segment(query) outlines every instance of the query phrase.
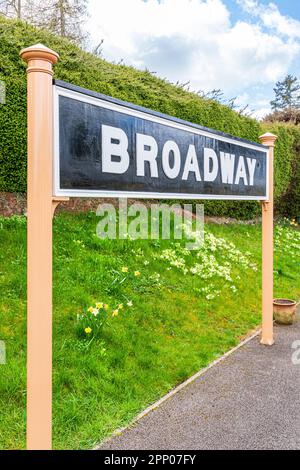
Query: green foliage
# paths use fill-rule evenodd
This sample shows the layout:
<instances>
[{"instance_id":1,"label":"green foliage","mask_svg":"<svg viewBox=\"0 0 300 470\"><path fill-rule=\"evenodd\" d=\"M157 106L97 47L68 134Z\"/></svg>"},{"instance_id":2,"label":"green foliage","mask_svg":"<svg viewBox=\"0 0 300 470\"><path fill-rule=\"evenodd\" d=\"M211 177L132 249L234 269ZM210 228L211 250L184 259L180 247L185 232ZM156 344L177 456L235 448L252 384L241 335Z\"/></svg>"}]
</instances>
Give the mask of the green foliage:
<instances>
[{"instance_id":1,"label":"green foliage","mask_svg":"<svg viewBox=\"0 0 300 470\"><path fill-rule=\"evenodd\" d=\"M230 201L222 200L218 201L204 200L204 211L205 215L212 216L216 216L246 220L254 219L260 216L261 212L259 203L251 201Z\"/></svg>"},{"instance_id":2,"label":"green foliage","mask_svg":"<svg viewBox=\"0 0 300 470\"><path fill-rule=\"evenodd\" d=\"M0 148L0 190L15 192L13 191L26 192L27 155L27 148L26 144L27 134L26 107L26 83L22 78L12 76L6 81L6 105L0 105L0 127L1 131ZM0 80L6 79L0 71Z\"/></svg>"},{"instance_id":3,"label":"green foliage","mask_svg":"<svg viewBox=\"0 0 300 470\"><path fill-rule=\"evenodd\" d=\"M276 143L276 154L274 164L274 195L275 203L279 203L281 197L287 190L292 177L293 153L293 144L294 140L289 128L278 123L265 123L263 126L265 132L271 132L279 137Z\"/></svg>"},{"instance_id":4,"label":"green foliage","mask_svg":"<svg viewBox=\"0 0 300 470\"><path fill-rule=\"evenodd\" d=\"M292 158L290 162L290 171L291 177L285 190L282 195L279 199L277 204L278 208L278 212L287 216L297 218L299 221L300 215L300 126L295 126L290 124L286 124L285 128L287 133L291 136L292 140Z\"/></svg>"},{"instance_id":5,"label":"green foliage","mask_svg":"<svg viewBox=\"0 0 300 470\"><path fill-rule=\"evenodd\" d=\"M299 108L300 104L300 84L297 78L289 74L285 78L282 82L278 81L274 90L275 96L274 100L270 103L274 111L295 108Z\"/></svg>"},{"instance_id":6,"label":"green foliage","mask_svg":"<svg viewBox=\"0 0 300 470\"><path fill-rule=\"evenodd\" d=\"M93 55L83 51L65 39L56 36L44 30L37 29L23 22L7 20L0 16L0 79L6 83L6 105L0 105L0 127L1 131L0 152L0 191L17 192L26 192L26 72L26 66L19 57L19 53L22 48L37 43L43 43L60 54L60 59L55 68L55 77L62 80L171 115L253 141L258 142L258 137L263 131L261 124L255 120L248 117L241 116L231 109L212 100L198 96L155 76L147 71L140 71L128 66L111 64ZM291 180L295 164L295 154L297 147L295 140L300 135L290 127L264 124L264 130L276 129L279 136L275 158L276 197L277 209L282 210L289 205L280 201L289 190L289 201L293 201L293 191L297 190ZM209 214L242 218L252 218L260 213L259 203L251 202L205 201L205 211ZM289 212L296 216L296 210L289 206Z\"/></svg>"},{"instance_id":7,"label":"green foliage","mask_svg":"<svg viewBox=\"0 0 300 470\"><path fill-rule=\"evenodd\" d=\"M276 143L276 149L274 171L274 190L275 208L277 215L282 215L299 219L300 215L300 131L300 127L286 123L262 123L264 132L268 131L277 135L278 139Z\"/></svg>"}]
</instances>

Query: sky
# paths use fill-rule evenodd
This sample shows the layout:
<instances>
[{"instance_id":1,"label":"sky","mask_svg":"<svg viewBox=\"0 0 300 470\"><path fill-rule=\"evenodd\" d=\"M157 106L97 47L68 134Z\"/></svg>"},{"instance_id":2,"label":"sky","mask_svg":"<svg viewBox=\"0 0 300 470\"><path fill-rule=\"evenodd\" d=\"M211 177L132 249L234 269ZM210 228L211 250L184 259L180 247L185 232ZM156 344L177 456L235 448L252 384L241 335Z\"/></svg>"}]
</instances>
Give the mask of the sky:
<instances>
[{"instance_id":1,"label":"sky","mask_svg":"<svg viewBox=\"0 0 300 470\"><path fill-rule=\"evenodd\" d=\"M190 83L190 88L195 91L202 90L206 92L215 89L221 89L228 99L237 97L237 104L242 107L248 104L254 111L254 117L261 118L270 111L270 101L273 97L273 91L276 81L281 80L289 73L300 78L300 0L111 0L89 0L89 16L87 28L90 33L92 43L96 44L103 38L102 55L106 60L118 62L122 60L125 64L152 71L159 77L166 78L171 82Z\"/></svg>"}]
</instances>

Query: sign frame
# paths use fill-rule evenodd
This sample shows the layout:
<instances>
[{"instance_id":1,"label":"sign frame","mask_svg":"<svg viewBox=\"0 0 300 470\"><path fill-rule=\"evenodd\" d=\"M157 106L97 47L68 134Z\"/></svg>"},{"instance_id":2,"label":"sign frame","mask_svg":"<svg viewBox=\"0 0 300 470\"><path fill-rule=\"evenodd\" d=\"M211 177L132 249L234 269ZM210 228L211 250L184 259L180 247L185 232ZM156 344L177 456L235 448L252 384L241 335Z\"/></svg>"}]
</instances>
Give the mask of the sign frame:
<instances>
[{"instance_id":1,"label":"sign frame","mask_svg":"<svg viewBox=\"0 0 300 470\"><path fill-rule=\"evenodd\" d=\"M113 198L123 197L127 198L199 200L228 200L265 201L269 201L269 162L270 158L269 154L269 150L266 146L208 128L177 118L117 99L58 80L53 80L53 87L54 130L53 193L54 197L68 196L66 197ZM62 96L120 113L146 120L176 129L221 141L265 153L266 163L266 192L264 196L223 195L188 193L162 192L113 190L79 189L64 189L60 187L59 122L59 97Z\"/></svg>"}]
</instances>

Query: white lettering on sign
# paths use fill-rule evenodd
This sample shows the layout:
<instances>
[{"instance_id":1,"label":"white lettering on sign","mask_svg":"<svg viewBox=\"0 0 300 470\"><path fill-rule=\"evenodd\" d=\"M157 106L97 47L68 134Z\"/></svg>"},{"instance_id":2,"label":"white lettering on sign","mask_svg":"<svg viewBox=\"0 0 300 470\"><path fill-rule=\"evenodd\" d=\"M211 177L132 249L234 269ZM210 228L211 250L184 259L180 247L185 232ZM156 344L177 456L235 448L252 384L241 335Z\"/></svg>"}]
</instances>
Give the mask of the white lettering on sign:
<instances>
[{"instance_id":1,"label":"white lettering on sign","mask_svg":"<svg viewBox=\"0 0 300 470\"><path fill-rule=\"evenodd\" d=\"M233 184L234 172L235 155L227 153L221 152L220 153L221 174L222 179L222 183L229 184Z\"/></svg>"},{"instance_id":2,"label":"white lettering on sign","mask_svg":"<svg viewBox=\"0 0 300 470\"><path fill-rule=\"evenodd\" d=\"M102 125L102 171L105 173L111 173L120 174L125 173L128 169L130 160L128 150L128 139L126 133L122 129L115 127L110 126ZM113 161L112 157L118 157L120 161Z\"/></svg>"},{"instance_id":3,"label":"white lettering on sign","mask_svg":"<svg viewBox=\"0 0 300 470\"><path fill-rule=\"evenodd\" d=\"M138 133L136 135L136 147L137 169L137 173L136 171L137 176L145 176L145 162L148 162L150 166L150 171L151 177L158 178L158 172L157 163L156 159L158 155L158 146L156 140L151 136L146 135Z\"/></svg>"},{"instance_id":4,"label":"white lettering on sign","mask_svg":"<svg viewBox=\"0 0 300 470\"><path fill-rule=\"evenodd\" d=\"M221 151L219 160L216 152L213 149L204 147L203 152L203 181L211 182L215 181L220 171L221 183L239 185L241 179L245 186L253 186L256 166L256 159L246 158L246 163L244 156L239 156L237 167L235 172L235 167L236 155L227 153ZM126 134L122 129L105 125L102 125L102 171L106 173L119 174L125 173L129 169L130 161L130 157L128 151L128 139ZM136 133L136 176L145 176L145 171L146 165L149 165L151 178L158 178L158 145L154 137L146 134ZM174 179L179 176L181 168L181 153L177 143L171 140L167 140L163 145L161 159L163 172L170 179ZM199 165L199 157L196 152L195 146L190 144L188 148L183 166L182 180L188 180L190 173L194 173L195 181L202 181ZM117 156L118 161L114 161Z\"/></svg>"},{"instance_id":5,"label":"white lettering on sign","mask_svg":"<svg viewBox=\"0 0 300 470\"><path fill-rule=\"evenodd\" d=\"M180 151L177 144L173 141L169 140L164 144L162 154L162 162L163 170L165 174L168 178L172 179L176 178L179 174L180 171L181 161ZM170 156L172 152L174 160L173 167L171 167L170 162Z\"/></svg>"},{"instance_id":6,"label":"white lettering on sign","mask_svg":"<svg viewBox=\"0 0 300 470\"><path fill-rule=\"evenodd\" d=\"M213 181L216 179L218 172L218 161L217 156L214 150L209 148L204 148L204 181Z\"/></svg>"},{"instance_id":7,"label":"white lettering on sign","mask_svg":"<svg viewBox=\"0 0 300 470\"><path fill-rule=\"evenodd\" d=\"M256 165L256 159L253 159L247 158L247 162L249 174L249 185L252 186L254 185L254 176Z\"/></svg>"},{"instance_id":8,"label":"white lettering on sign","mask_svg":"<svg viewBox=\"0 0 300 470\"><path fill-rule=\"evenodd\" d=\"M194 145L189 145L188 151L187 154L183 173L182 178L182 180L187 180L189 176L189 173L192 172L195 174L196 181L201 181L199 166L197 158L196 150Z\"/></svg>"},{"instance_id":9,"label":"white lettering on sign","mask_svg":"<svg viewBox=\"0 0 300 470\"><path fill-rule=\"evenodd\" d=\"M241 178L243 181L246 186L248 185L246 171L245 163L243 155L239 157L238 165L236 173L235 184L239 184Z\"/></svg>"}]
</instances>

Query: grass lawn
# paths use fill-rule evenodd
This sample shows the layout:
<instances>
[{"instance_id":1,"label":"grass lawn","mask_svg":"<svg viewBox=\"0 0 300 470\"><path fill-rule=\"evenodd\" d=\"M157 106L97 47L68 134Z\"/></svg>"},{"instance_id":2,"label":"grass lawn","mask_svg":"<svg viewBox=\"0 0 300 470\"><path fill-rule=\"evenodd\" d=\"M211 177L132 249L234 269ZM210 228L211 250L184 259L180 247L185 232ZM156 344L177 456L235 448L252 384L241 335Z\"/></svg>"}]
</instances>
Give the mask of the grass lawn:
<instances>
[{"instance_id":1,"label":"grass lawn","mask_svg":"<svg viewBox=\"0 0 300 470\"><path fill-rule=\"evenodd\" d=\"M261 251L261 228L256 225L206 225L206 242L203 250L189 252L184 249L184 244L173 241L115 241L98 239L94 233L98 218L92 213L78 215L61 213L54 219L54 283L53 432L54 449L75 449L90 448L117 429L130 421L137 413L194 373L237 344L241 338L260 323L261 287L260 265ZM0 449L25 448L26 354L26 220L23 216L9 219L0 218L0 340L6 341L7 365L0 365ZM275 297L281 296L300 299L300 232L292 227L277 227L276 231L275 268ZM99 334L85 333L76 318L97 302L108 303L107 322ZM114 317L112 313L121 302L124 306ZM128 272L122 272L122 268L128 268Z\"/></svg>"}]
</instances>

